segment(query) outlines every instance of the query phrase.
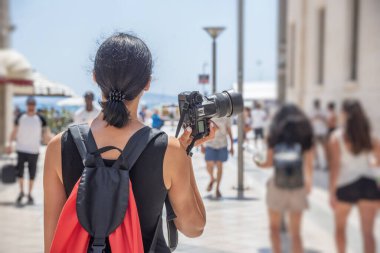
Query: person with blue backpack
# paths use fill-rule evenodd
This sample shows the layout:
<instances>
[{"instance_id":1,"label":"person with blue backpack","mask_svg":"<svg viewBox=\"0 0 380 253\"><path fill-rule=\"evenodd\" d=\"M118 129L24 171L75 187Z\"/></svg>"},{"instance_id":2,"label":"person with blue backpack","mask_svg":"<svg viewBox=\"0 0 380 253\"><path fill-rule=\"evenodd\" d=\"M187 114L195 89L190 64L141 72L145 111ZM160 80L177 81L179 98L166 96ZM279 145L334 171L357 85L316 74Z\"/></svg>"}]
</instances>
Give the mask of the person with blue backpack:
<instances>
[{"instance_id":1,"label":"person with blue backpack","mask_svg":"<svg viewBox=\"0 0 380 253\"><path fill-rule=\"evenodd\" d=\"M262 161L256 157L253 157L257 165L262 168L274 168L274 175L269 180L267 184L267 193L266 200L268 209L270 233L273 253L278 253L282 252L280 239L282 219L287 214L289 218L288 232L290 231L291 242L292 248L290 252L297 253L304 252L301 234L302 216L304 210L308 208L308 195L311 191L312 183L314 153L313 148L313 133L311 124L306 116L296 105L290 104L284 104L276 113L271 123L268 140L268 149L266 159Z\"/></svg>"},{"instance_id":2,"label":"person with blue backpack","mask_svg":"<svg viewBox=\"0 0 380 253\"><path fill-rule=\"evenodd\" d=\"M93 76L101 91L102 100L101 104L102 110L98 117L93 120L90 126L86 124L72 126L66 131L54 137L47 147L44 172L44 228L45 252L60 253L68 252L83 253L145 253L169 253L175 249L177 241L176 228L188 237L196 237L202 234L206 221L206 211L195 180L191 157L185 151L192 141L190 129L186 128L180 138L169 137L163 132L146 126L138 120L137 113L141 96L149 89L151 83L152 65L152 56L147 46L140 38L124 33L118 33L106 39L100 46L95 57ZM162 219L164 203L166 207L167 225L169 235L167 244L163 236ZM200 145L214 137L216 129L210 122L210 135L198 141L195 145Z\"/></svg>"}]
</instances>

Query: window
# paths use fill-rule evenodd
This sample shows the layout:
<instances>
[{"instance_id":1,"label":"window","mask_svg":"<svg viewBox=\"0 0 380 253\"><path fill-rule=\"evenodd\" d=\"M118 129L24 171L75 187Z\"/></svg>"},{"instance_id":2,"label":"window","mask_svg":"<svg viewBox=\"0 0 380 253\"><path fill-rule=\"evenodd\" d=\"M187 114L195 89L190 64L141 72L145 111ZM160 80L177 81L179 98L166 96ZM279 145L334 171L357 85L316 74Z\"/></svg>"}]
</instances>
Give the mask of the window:
<instances>
[{"instance_id":1,"label":"window","mask_svg":"<svg viewBox=\"0 0 380 253\"><path fill-rule=\"evenodd\" d=\"M296 27L294 23L290 25L289 38L289 46L290 44L289 51L289 73L288 86L294 87L294 82L295 82L294 78L295 74L295 66L296 60L295 62L296 55L295 51L296 47Z\"/></svg>"},{"instance_id":2,"label":"window","mask_svg":"<svg viewBox=\"0 0 380 253\"><path fill-rule=\"evenodd\" d=\"M359 29L359 9L360 7L359 0L351 0L351 10L350 8L351 14L351 34L349 41L350 41L349 52L350 56L349 61L349 69L349 78L352 82L357 80L358 57L358 51Z\"/></svg>"},{"instance_id":3,"label":"window","mask_svg":"<svg viewBox=\"0 0 380 253\"><path fill-rule=\"evenodd\" d=\"M317 33L318 31L317 38L317 83L321 86L324 82L324 63L325 43L325 10L326 9L322 8L318 10L317 21L318 26Z\"/></svg>"}]
</instances>

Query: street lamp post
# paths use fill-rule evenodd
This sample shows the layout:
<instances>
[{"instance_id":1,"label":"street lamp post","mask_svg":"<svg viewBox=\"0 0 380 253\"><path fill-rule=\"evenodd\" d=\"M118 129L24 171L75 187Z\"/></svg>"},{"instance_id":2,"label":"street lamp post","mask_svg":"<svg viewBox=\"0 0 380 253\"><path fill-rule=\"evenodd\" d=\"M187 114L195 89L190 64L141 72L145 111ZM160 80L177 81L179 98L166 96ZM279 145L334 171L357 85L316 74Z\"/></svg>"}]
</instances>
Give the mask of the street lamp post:
<instances>
[{"instance_id":1,"label":"street lamp post","mask_svg":"<svg viewBox=\"0 0 380 253\"><path fill-rule=\"evenodd\" d=\"M238 0L237 5L237 22L238 26L237 33L238 46L237 70L237 74L238 92L243 94L244 67L244 0ZM238 117L238 184L237 188L238 192L238 196L242 196L244 189L244 172L243 141L244 143L243 134L243 127L244 123L243 114L239 114Z\"/></svg>"},{"instance_id":2,"label":"street lamp post","mask_svg":"<svg viewBox=\"0 0 380 253\"><path fill-rule=\"evenodd\" d=\"M216 93L216 41L217 37L226 29L223 27L205 27L204 29L211 37L213 41L212 42L212 92L213 94Z\"/></svg>"}]
</instances>

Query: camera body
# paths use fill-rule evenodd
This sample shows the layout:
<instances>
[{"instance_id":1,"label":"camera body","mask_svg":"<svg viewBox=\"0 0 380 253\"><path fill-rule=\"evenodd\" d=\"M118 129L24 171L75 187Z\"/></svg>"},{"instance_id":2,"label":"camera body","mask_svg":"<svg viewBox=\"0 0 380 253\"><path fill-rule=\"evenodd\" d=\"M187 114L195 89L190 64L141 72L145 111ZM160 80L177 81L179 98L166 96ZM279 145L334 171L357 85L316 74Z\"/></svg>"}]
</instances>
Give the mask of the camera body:
<instances>
[{"instance_id":1,"label":"camera body","mask_svg":"<svg viewBox=\"0 0 380 253\"><path fill-rule=\"evenodd\" d=\"M231 90L229 91L224 91L207 97L202 95L197 91L187 92L183 92L178 95L180 113L181 119L178 126L176 135L178 135L181 126L185 128L190 126L192 129L192 135L196 140L208 135L210 131L209 126L209 120L212 118L229 117L243 111L243 100L242 95Z\"/></svg>"}]
</instances>

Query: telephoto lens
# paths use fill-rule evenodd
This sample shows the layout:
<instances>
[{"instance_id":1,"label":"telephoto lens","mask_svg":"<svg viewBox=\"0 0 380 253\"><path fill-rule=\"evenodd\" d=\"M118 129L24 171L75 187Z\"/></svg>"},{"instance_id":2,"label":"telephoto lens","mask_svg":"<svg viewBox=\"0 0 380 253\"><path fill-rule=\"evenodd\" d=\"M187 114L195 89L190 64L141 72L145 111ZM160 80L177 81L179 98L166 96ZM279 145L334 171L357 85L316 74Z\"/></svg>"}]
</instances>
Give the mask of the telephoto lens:
<instances>
[{"instance_id":1,"label":"telephoto lens","mask_svg":"<svg viewBox=\"0 0 380 253\"><path fill-rule=\"evenodd\" d=\"M243 99L241 94L234 91L234 90L230 90L228 91L224 91L210 96L209 99L213 99L215 101L216 105L217 114L212 117L229 117L233 115L236 115L242 112L244 107L243 103Z\"/></svg>"}]
</instances>

